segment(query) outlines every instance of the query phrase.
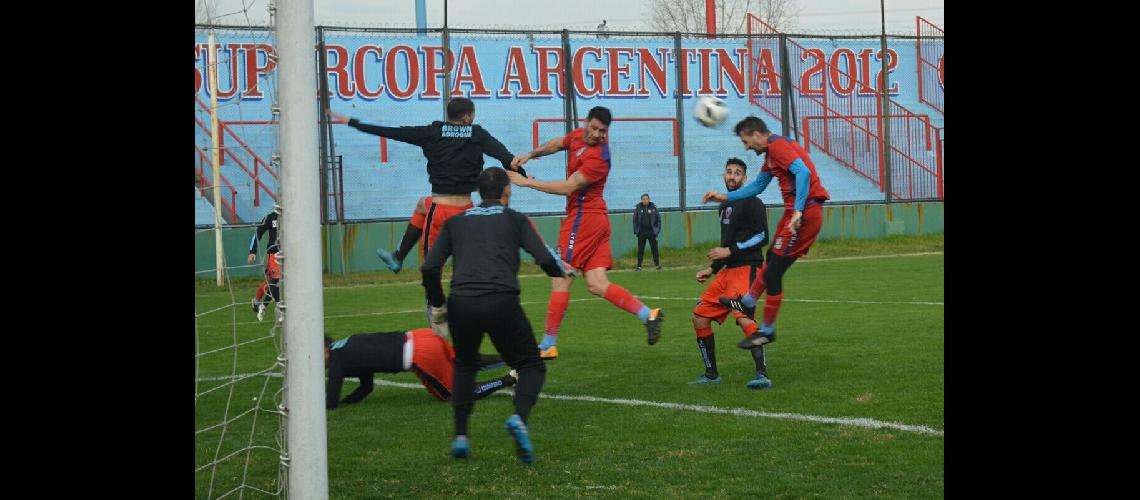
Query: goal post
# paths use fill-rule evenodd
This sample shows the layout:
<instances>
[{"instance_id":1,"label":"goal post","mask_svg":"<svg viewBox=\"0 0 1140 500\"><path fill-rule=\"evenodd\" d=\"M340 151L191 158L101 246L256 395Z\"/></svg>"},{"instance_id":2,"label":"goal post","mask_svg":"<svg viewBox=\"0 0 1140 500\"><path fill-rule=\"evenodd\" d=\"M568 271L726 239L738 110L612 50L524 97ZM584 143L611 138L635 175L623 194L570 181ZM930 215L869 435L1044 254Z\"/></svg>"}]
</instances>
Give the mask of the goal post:
<instances>
[{"instance_id":1,"label":"goal post","mask_svg":"<svg viewBox=\"0 0 1140 500\"><path fill-rule=\"evenodd\" d=\"M314 9L312 0L277 0L276 20L279 82L282 214L280 235L282 266L282 302L279 307L284 326L285 352L285 407L287 440L285 462L287 468L288 496L292 498L328 499L326 412L324 402L322 262L320 224L320 172L317 89L312 70L316 65L315 44Z\"/></svg>"}]
</instances>

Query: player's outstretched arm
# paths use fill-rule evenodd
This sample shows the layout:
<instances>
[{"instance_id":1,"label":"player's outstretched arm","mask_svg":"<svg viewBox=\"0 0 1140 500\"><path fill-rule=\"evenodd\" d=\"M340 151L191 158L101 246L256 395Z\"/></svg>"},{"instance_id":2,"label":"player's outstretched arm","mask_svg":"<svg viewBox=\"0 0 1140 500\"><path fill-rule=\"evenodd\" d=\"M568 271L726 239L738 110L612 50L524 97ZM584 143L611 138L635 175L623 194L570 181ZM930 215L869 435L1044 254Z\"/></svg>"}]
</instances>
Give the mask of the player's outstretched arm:
<instances>
[{"instance_id":1,"label":"player's outstretched arm","mask_svg":"<svg viewBox=\"0 0 1140 500\"><path fill-rule=\"evenodd\" d=\"M734 191L727 193L725 201L729 203L756 196L763 192L771 181L773 177L771 173L762 171L752 182Z\"/></svg>"},{"instance_id":2,"label":"player's outstretched arm","mask_svg":"<svg viewBox=\"0 0 1140 500\"><path fill-rule=\"evenodd\" d=\"M527 153L515 157L511 162L511 166L516 168L523 165L529 160L552 154L565 149L564 144L565 137L557 137L543 144L536 149Z\"/></svg>"},{"instance_id":3,"label":"player's outstretched arm","mask_svg":"<svg viewBox=\"0 0 1140 500\"><path fill-rule=\"evenodd\" d=\"M484 154L498 160L505 169L517 171L518 167L514 165L515 156L496 138L484 129L480 128L483 136L481 143Z\"/></svg>"},{"instance_id":4,"label":"player's outstretched arm","mask_svg":"<svg viewBox=\"0 0 1140 500\"><path fill-rule=\"evenodd\" d=\"M702 202L706 204L712 202L722 203L727 200L727 196L723 193L718 192L714 191L708 191L703 195Z\"/></svg>"},{"instance_id":5,"label":"player's outstretched arm","mask_svg":"<svg viewBox=\"0 0 1140 500\"><path fill-rule=\"evenodd\" d=\"M249 256L247 259L247 264L253 264L256 260L258 252L258 244L259 240L271 227L270 217L267 215L257 229L251 240Z\"/></svg>"},{"instance_id":6,"label":"player's outstretched arm","mask_svg":"<svg viewBox=\"0 0 1140 500\"><path fill-rule=\"evenodd\" d=\"M373 391L373 380L372 373L359 378L360 384L358 388L345 397L341 403L350 404L358 403Z\"/></svg>"},{"instance_id":7,"label":"player's outstretched arm","mask_svg":"<svg viewBox=\"0 0 1140 500\"><path fill-rule=\"evenodd\" d=\"M329 362L327 383L326 388L326 409L334 409L338 406L338 402L344 377L340 364L334 359Z\"/></svg>"},{"instance_id":8,"label":"player's outstretched arm","mask_svg":"<svg viewBox=\"0 0 1140 500\"><path fill-rule=\"evenodd\" d=\"M550 194L567 196L589 185L589 182L581 172L576 172L569 178L559 181L543 181L531 178L527 178L509 171L507 172L513 183L521 187L529 187L536 190Z\"/></svg>"},{"instance_id":9,"label":"player's outstretched arm","mask_svg":"<svg viewBox=\"0 0 1140 500\"><path fill-rule=\"evenodd\" d=\"M568 274L565 265L558 254L545 243L530 220L519 213L519 239L521 247L534 257L535 261L548 276L555 277L564 277Z\"/></svg>"},{"instance_id":10,"label":"player's outstretched arm","mask_svg":"<svg viewBox=\"0 0 1140 500\"><path fill-rule=\"evenodd\" d=\"M329 109L328 115L339 122L343 121L352 127L363 132L419 146L426 144L433 137L431 126L414 126L388 127L363 121L333 112Z\"/></svg>"}]
</instances>

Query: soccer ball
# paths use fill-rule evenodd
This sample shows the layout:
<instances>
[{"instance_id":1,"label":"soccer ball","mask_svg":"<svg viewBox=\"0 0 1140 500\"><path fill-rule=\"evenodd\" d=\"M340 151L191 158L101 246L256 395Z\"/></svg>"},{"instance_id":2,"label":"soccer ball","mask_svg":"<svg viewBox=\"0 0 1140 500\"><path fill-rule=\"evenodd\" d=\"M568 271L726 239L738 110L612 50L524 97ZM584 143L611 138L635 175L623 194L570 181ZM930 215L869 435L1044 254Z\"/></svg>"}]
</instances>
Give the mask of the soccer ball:
<instances>
[{"instance_id":1,"label":"soccer ball","mask_svg":"<svg viewBox=\"0 0 1140 500\"><path fill-rule=\"evenodd\" d=\"M699 98L696 102L693 112L694 117L705 127L715 127L723 123L728 116L730 110L724 101L715 97L705 96Z\"/></svg>"}]
</instances>

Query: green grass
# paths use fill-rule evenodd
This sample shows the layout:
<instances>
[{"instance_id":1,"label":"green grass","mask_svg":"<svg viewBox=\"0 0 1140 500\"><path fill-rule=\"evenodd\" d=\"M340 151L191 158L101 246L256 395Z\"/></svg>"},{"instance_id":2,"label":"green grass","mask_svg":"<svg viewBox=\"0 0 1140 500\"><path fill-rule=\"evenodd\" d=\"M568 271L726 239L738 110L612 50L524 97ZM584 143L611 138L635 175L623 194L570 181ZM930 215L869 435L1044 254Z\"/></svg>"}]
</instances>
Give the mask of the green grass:
<instances>
[{"instance_id":1,"label":"green grass","mask_svg":"<svg viewBox=\"0 0 1140 500\"><path fill-rule=\"evenodd\" d=\"M450 405L436 401L424 390L380 385L364 402L328 413L329 485L331 498L478 496L600 497L943 497L944 437L893 430L603 403L540 398L529 420L538 458L530 468L518 463L502 423L513 407L503 392L479 402L471 421L472 460L456 463L447 456L453 425ZM646 346L644 329L632 316L587 293L581 279L573 285L571 302L560 337L561 358L549 363L544 394L631 399L832 417L855 417L944 429L944 255L825 260L842 257L943 251L943 237L822 241L785 276L785 300L779 316L779 340L767 350L772 390L748 391L743 385L752 375L751 357L733 345L742 335L735 325L715 326L721 386L687 386L703 369L689 317L703 286L692 280L706 249L661 252L665 271L615 272L610 279L667 311L661 343ZM198 352L259 338L264 340L199 358L199 378L262 371L274 364L276 337L268 337L270 322L257 323L247 303L257 282L234 282L232 290L199 285L196 292L196 311L223 309L197 318ZM411 273L376 284L349 277L327 276L325 294L326 333L337 339L359 332L409 329L424 325L422 289ZM197 398L196 429L220 423L228 406L230 417L256 405L272 411L280 378L256 377ZM250 414L219 430L200 433L196 439L196 467L242 448L249 442ZM550 287L547 277L521 278L523 308L540 336ZM251 452L247 483L268 491L277 488L277 451L256 449ZM217 467L213 496L239 486L246 462L244 451ZM277 415L259 411L254 443L275 448ZM211 470L196 473L196 497L206 497ZM419 383L413 375L406 373L376 378L407 384ZM480 380L499 376L505 369L480 373ZM221 382L199 382L198 393ZM628 255L615 268L632 267ZM346 382L342 395L353 389L356 382Z\"/></svg>"}]
</instances>

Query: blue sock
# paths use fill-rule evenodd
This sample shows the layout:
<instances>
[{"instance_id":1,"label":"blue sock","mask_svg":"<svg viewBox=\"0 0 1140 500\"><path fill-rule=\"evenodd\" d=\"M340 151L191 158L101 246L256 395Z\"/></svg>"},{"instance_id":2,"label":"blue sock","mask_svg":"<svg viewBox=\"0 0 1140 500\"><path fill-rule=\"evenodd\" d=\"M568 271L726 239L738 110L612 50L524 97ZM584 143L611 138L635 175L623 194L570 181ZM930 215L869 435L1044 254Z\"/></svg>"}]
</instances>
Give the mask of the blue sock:
<instances>
[{"instance_id":1,"label":"blue sock","mask_svg":"<svg viewBox=\"0 0 1140 500\"><path fill-rule=\"evenodd\" d=\"M740 298L740 302L747 307L753 307L757 304L757 299L753 298L750 294L746 294Z\"/></svg>"},{"instance_id":2,"label":"blue sock","mask_svg":"<svg viewBox=\"0 0 1140 500\"><path fill-rule=\"evenodd\" d=\"M638 318L644 323L648 321L650 310L647 306L643 305L637 314Z\"/></svg>"},{"instance_id":3,"label":"blue sock","mask_svg":"<svg viewBox=\"0 0 1140 500\"><path fill-rule=\"evenodd\" d=\"M760 330L763 334L767 335L771 334L774 330L774 324L767 324L765 323L761 325Z\"/></svg>"},{"instance_id":4,"label":"blue sock","mask_svg":"<svg viewBox=\"0 0 1140 500\"><path fill-rule=\"evenodd\" d=\"M539 345L539 349L547 349L552 346L556 345L557 341L557 336L552 335L548 334L544 334L543 339Z\"/></svg>"}]
</instances>

